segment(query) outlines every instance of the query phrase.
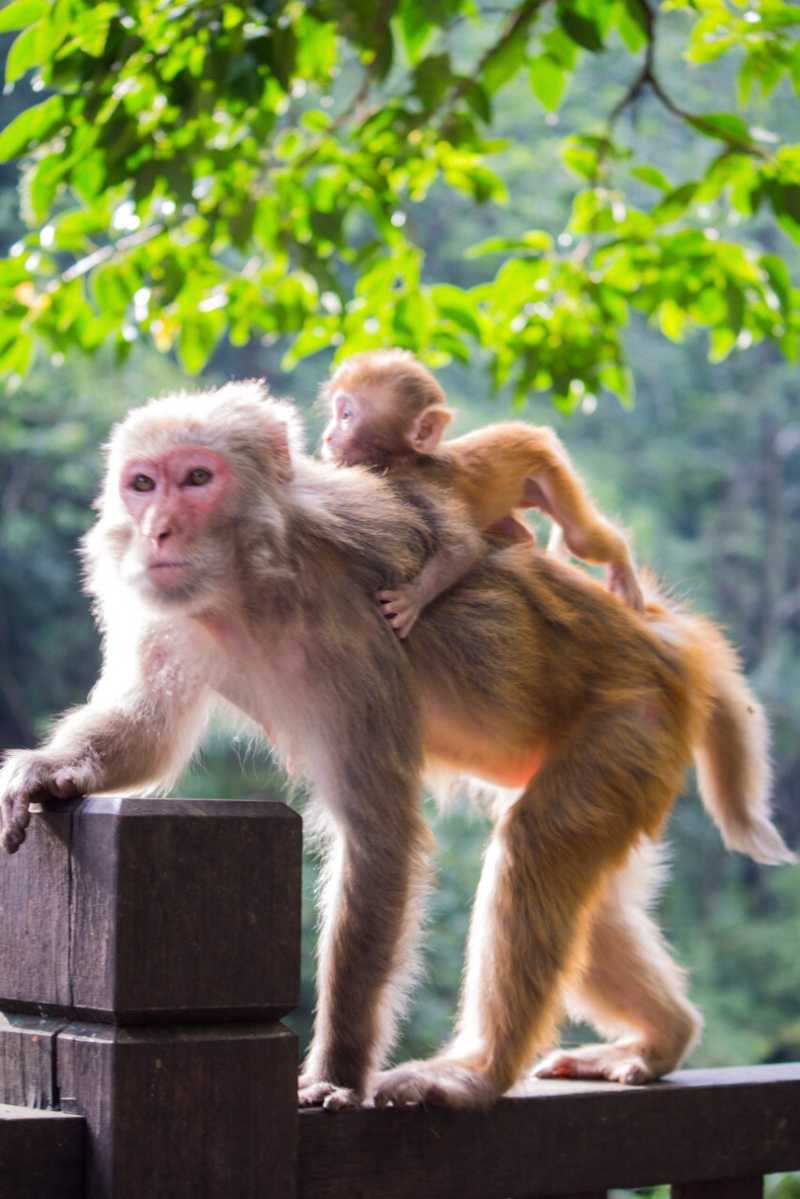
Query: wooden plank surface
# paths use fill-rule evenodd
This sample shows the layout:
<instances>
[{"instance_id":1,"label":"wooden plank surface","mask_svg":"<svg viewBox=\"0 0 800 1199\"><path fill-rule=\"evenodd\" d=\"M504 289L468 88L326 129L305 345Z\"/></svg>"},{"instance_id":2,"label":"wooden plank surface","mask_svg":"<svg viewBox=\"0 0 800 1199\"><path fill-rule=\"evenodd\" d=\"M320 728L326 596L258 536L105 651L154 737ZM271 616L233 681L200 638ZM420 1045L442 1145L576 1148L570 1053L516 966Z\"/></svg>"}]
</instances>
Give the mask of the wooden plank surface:
<instances>
[{"instance_id":1,"label":"wooden plank surface","mask_svg":"<svg viewBox=\"0 0 800 1199\"><path fill-rule=\"evenodd\" d=\"M660 1083L637 1089L612 1084L544 1081L531 1084L524 1096L505 1099L487 1114L411 1108L331 1113L315 1111L300 1112L299 1199L451 1199L536 1199L608 1188L750 1177L800 1168L800 1064L681 1072Z\"/></svg>"},{"instance_id":2,"label":"wooden plank surface","mask_svg":"<svg viewBox=\"0 0 800 1199\"><path fill-rule=\"evenodd\" d=\"M33 816L26 844L0 870L0 962L0 1008L125 1024L187 1021L276 1020L296 1006L299 989L301 818L283 804L270 801L209 801L92 797L70 804L50 805Z\"/></svg>"},{"instance_id":3,"label":"wooden plank surface","mask_svg":"<svg viewBox=\"0 0 800 1199\"><path fill-rule=\"evenodd\" d=\"M754 1178L726 1179L709 1182L679 1184L671 1188L671 1199L763 1199L764 1186L762 1177Z\"/></svg>"},{"instance_id":4,"label":"wooden plank surface","mask_svg":"<svg viewBox=\"0 0 800 1199\"><path fill-rule=\"evenodd\" d=\"M293 1199L296 1158L297 1119L296 1115L297 1049L295 1036L280 1025L196 1025L123 1028L98 1023L69 1025L57 1038L57 1073L63 1110L80 1112L87 1121L86 1199Z\"/></svg>"},{"instance_id":5,"label":"wooden plank surface","mask_svg":"<svg viewBox=\"0 0 800 1199\"><path fill-rule=\"evenodd\" d=\"M0 1199L83 1199L84 1121L79 1117L0 1104Z\"/></svg>"}]
</instances>

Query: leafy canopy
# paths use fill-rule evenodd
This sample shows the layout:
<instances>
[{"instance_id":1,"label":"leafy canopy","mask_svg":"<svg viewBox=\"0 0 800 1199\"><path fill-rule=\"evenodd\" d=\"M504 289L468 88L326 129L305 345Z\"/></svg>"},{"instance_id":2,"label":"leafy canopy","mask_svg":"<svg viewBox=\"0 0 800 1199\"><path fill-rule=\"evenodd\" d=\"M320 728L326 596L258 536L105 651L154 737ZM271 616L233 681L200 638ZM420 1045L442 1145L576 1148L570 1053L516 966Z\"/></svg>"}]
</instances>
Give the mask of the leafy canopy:
<instances>
[{"instance_id":1,"label":"leafy canopy","mask_svg":"<svg viewBox=\"0 0 800 1199\"><path fill-rule=\"evenodd\" d=\"M780 255L720 235L702 216L713 208L717 226L763 211L794 241L800 241L800 145L789 145L744 119L750 98L787 85L800 92L800 6L773 0L666 0L657 10L653 0L527 0L499 10L471 0L331 0L247 3L237 0L12 0L0 12L0 32L19 30L6 60L7 85L28 76L44 97L22 111L0 135L0 160L23 157L23 209L31 230L0 265L0 371L17 379L26 373L38 346L52 353L113 343L122 356L139 337L176 352L187 371L200 371L223 335L234 344L289 335L286 364L333 345L345 352L388 344L407 345L435 366L482 351L498 386L510 381L519 397L532 388L550 389L565 408L605 387L627 401L631 388L620 337L633 307L678 340L691 325L709 329L712 356L767 338L795 359L800 342L800 296ZM431 279L424 248L412 236L413 211L431 192L445 219L453 191L486 206L505 201L503 148L491 134L500 94L525 80L529 103L556 112L574 72L603 52L629 79L612 111L587 113L584 130L564 140L562 158L577 181L569 224L562 230L527 229L471 247L465 285ZM698 178L674 179L626 145L623 115L646 95L708 147L706 171ZM673 95L659 65L661 27L677 9L684 14L687 60L720 72L731 55L738 81L737 111L694 111Z\"/></svg>"}]
</instances>

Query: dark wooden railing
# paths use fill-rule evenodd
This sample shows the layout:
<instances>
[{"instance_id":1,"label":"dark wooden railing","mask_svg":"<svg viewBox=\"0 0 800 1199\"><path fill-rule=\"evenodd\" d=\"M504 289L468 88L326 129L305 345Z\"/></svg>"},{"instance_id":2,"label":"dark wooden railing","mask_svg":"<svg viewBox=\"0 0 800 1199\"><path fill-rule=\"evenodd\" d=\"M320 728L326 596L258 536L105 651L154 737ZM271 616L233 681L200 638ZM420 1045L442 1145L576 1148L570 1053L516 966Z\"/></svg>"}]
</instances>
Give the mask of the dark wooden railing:
<instances>
[{"instance_id":1,"label":"dark wooden railing","mask_svg":"<svg viewBox=\"0 0 800 1199\"><path fill-rule=\"evenodd\" d=\"M551 1195L598 1199L610 1188L671 1182L674 1199L752 1199L763 1194L763 1175L800 1168L800 1065L683 1072L642 1090L601 1084L539 1083L484 1115L421 1109L344 1112L296 1112L296 1038L279 1021L298 1001L301 820L284 805L267 801L233 802L91 798L35 814L24 849L0 868L0 1199L532 1199Z\"/></svg>"}]
</instances>

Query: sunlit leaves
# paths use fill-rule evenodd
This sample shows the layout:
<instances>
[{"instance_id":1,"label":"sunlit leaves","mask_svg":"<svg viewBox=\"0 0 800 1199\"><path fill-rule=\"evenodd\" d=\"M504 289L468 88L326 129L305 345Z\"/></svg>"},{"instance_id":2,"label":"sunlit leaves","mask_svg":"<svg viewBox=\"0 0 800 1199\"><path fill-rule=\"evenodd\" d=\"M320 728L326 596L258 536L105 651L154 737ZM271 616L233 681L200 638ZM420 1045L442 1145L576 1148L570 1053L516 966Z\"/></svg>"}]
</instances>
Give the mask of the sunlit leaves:
<instances>
[{"instance_id":1,"label":"sunlit leaves","mask_svg":"<svg viewBox=\"0 0 800 1199\"><path fill-rule=\"evenodd\" d=\"M632 158L622 125L597 113L560 147L573 200L566 230L530 229L490 238L466 252L462 288L432 278L416 239L415 205L434 198L446 216L449 194L487 207L507 201L501 145L490 137L494 113L507 89L554 114L564 101L573 74L590 55L631 54L635 81L661 12L640 0L524 0L494 13L470 0L387 0L377 15L369 0L273 4L90 0L13 0L0 13L0 29L19 31L9 55L9 80L35 70L36 85L54 93L19 116L0 136L0 159L24 156L23 213L31 229L12 262L0 314L6 334L0 364L17 374L39 343L59 352L111 342L122 357L138 337L176 353L185 370L201 371L224 336L239 346L254 338L289 339L286 366L323 349L344 353L389 343L408 346L436 365L481 351L499 385L508 382L518 396L547 388L565 408L605 388L627 402L631 395L621 336L632 309L638 310L672 339L705 328L714 357L768 336L792 354L798 343L797 291L778 249L760 257L725 239L726 218L771 217L789 237L800 240L800 151L751 126L739 112L671 112L693 128L709 157L707 169L690 180ZM768 94L784 79L800 82L797 10L776 0L755 0L746 7L710 0L689 0L689 59L700 65L741 46L740 97Z\"/></svg>"},{"instance_id":2,"label":"sunlit leaves","mask_svg":"<svg viewBox=\"0 0 800 1199\"><path fill-rule=\"evenodd\" d=\"M21 112L0 134L0 161L5 161L23 154L30 150L55 133L63 124L65 112L64 102L60 96L52 96L42 102Z\"/></svg>"}]
</instances>

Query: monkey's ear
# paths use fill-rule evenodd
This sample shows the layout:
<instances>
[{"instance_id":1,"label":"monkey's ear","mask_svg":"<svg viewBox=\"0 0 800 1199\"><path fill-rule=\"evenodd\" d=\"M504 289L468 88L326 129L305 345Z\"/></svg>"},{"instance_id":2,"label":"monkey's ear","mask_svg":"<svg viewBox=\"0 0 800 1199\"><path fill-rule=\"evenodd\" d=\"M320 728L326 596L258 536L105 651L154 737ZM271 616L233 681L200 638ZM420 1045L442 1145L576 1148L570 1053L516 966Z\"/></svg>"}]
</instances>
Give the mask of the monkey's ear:
<instances>
[{"instance_id":1,"label":"monkey's ear","mask_svg":"<svg viewBox=\"0 0 800 1199\"><path fill-rule=\"evenodd\" d=\"M408 434L408 441L412 449L420 453L432 453L436 448L446 427L452 418L452 413L440 405L434 405L425 409L414 419Z\"/></svg>"},{"instance_id":2,"label":"monkey's ear","mask_svg":"<svg viewBox=\"0 0 800 1199\"><path fill-rule=\"evenodd\" d=\"M280 483L288 483L295 476L294 459L304 453L304 434L301 420L293 404L289 401L269 399L266 420L262 426L264 450L271 468Z\"/></svg>"}]
</instances>

